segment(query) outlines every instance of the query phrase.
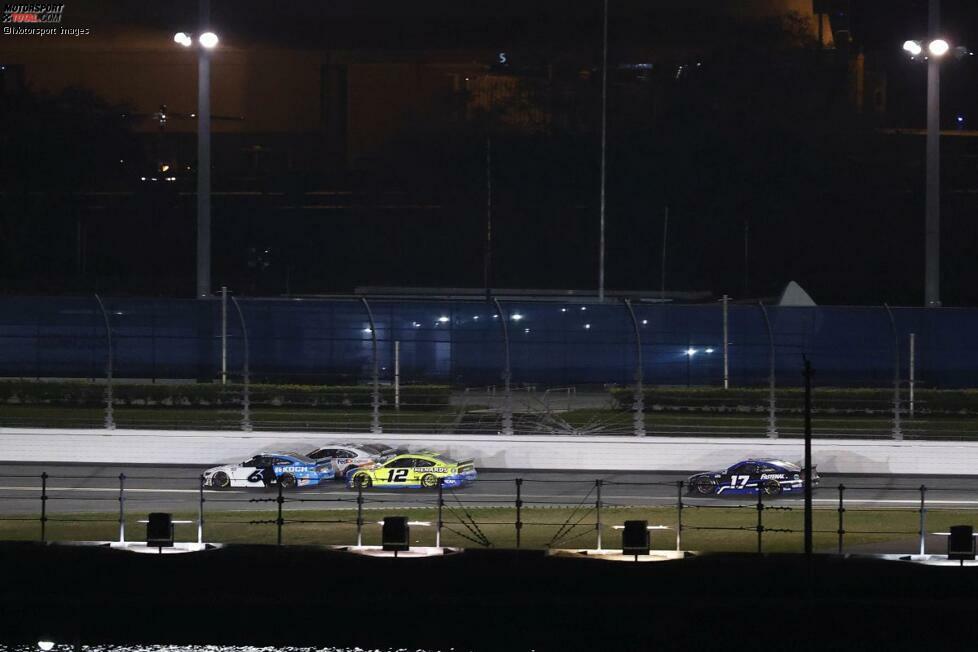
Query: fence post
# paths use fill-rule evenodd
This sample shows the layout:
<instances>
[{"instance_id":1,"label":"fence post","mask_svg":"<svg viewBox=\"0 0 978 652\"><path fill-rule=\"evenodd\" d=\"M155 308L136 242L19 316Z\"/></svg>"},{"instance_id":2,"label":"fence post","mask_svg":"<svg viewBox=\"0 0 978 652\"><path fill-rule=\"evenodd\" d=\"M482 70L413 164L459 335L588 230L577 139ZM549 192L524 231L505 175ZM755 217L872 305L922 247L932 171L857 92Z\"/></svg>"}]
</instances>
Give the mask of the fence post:
<instances>
[{"instance_id":1,"label":"fence post","mask_svg":"<svg viewBox=\"0 0 978 652\"><path fill-rule=\"evenodd\" d=\"M119 543L125 544L125 525L124 496L124 489L125 475L120 472L119 479L119 539Z\"/></svg>"},{"instance_id":2,"label":"fence post","mask_svg":"<svg viewBox=\"0 0 978 652\"><path fill-rule=\"evenodd\" d=\"M915 334L910 332L909 337L909 416L912 420L914 417L914 401L915 379Z\"/></svg>"},{"instance_id":3,"label":"fence post","mask_svg":"<svg viewBox=\"0 0 978 652\"><path fill-rule=\"evenodd\" d=\"M282 531L284 523L283 514L283 507L284 501L282 484L277 482L278 494L276 501L277 503L277 517L276 521L277 529L277 545L282 546Z\"/></svg>"},{"instance_id":4,"label":"fence post","mask_svg":"<svg viewBox=\"0 0 978 652\"><path fill-rule=\"evenodd\" d=\"M227 286L221 286L221 379L222 385L226 385L227 381Z\"/></svg>"},{"instance_id":5,"label":"fence post","mask_svg":"<svg viewBox=\"0 0 978 652\"><path fill-rule=\"evenodd\" d=\"M394 392L395 410L399 411L400 407L400 362L399 341L394 341Z\"/></svg>"},{"instance_id":6,"label":"fence post","mask_svg":"<svg viewBox=\"0 0 978 652\"><path fill-rule=\"evenodd\" d=\"M443 478L439 478L438 485L438 504L437 515L436 538L436 548L441 548L441 536L443 524L443 508L444 504L443 497Z\"/></svg>"},{"instance_id":7,"label":"fence post","mask_svg":"<svg viewBox=\"0 0 978 652\"><path fill-rule=\"evenodd\" d=\"M367 314L371 336L372 352L372 410L371 427L370 431L373 435L382 433L379 410L380 404L379 373L377 338L375 322L369 303L365 297L360 297L363 306Z\"/></svg>"},{"instance_id":8,"label":"fence post","mask_svg":"<svg viewBox=\"0 0 978 652\"><path fill-rule=\"evenodd\" d=\"M516 546L518 550L521 546L521 531L523 524L521 518L521 511L523 503L521 495L521 490L523 479L521 478L516 478L516 500L515 504L516 508L516 520L515 524L516 540Z\"/></svg>"},{"instance_id":9,"label":"fence post","mask_svg":"<svg viewBox=\"0 0 978 652\"><path fill-rule=\"evenodd\" d=\"M769 410L767 436L771 438L778 438L776 415L776 402L775 389L776 385L775 366L775 348L773 332L766 308L761 301L758 304L761 309L768 335L769 345Z\"/></svg>"},{"instance_id":10,"label":"fence post","mask_svg":"<svg viewBox=\"0 0 978 652\"><path fill-rule=\"evenodd\" d=\"M677 517L676 540L676 551L682 551L682 531L683 527L682 522L682 517L683 503L682 499L683 493L684 481L680 480L677 484Z\"/></svg>"},{"instance_id":11,"label":"fence post","mask_svg":"<svg viewBox=\"0 0 978 652\"><path fill-rule=\"evenodd\" d=\"M602 550L602 532L601 509L602 504L601 495L601 490L603 482L600 478L595 481L596 489L596 513L597 549L598 551Z\"/></svg>"},{"instance_id":12,"label":"fence post","mask_svg":"<svg viewBox=\"0 0 978 652\"><path fill-rule=\"evenodd\" d=\"M844 526L844 515L845 511L844 504L844 496L845 486L841 483L838 488L839 499L838 506L838 528L837 532L838 536L838 553L843 554L843 548L845 531Z\"/></svg>"},{"instance_id":13,"label":"fence post","mask_svg":"<svg viewBox=\"0 0 978 652\"><path fill-rule=\"evenodd\" d=\"M250 416L250 382L249 359L249 343L245 320L241 309L236 297L232 296L231 299L238 315L242 332L244 350L243 353L243 388L241 429L244 431L251 431L252 427Z\"/></svg>"},{"instance_id":14,"label":"fence post","mask_svg":"<svg viewBox=\"0 0 978 652\"><path fill-rule=\"evenodd\" d=\"M729 388L729 352L728 345L729 341L728 328L728 305L730 298L725 293L721 299L722 305L722 317L723 325L722 329L723 335L723 386L725 390Z\"/></svg>"},{"instance_id":15,"label":"fence post","mask_svg":"<svg viewBox=\"0 0 978 652\"><path fill-rule=\"evenodd\" d=\"M357 482L357 519L356 523L357 527L357 546L358 548L362 547L362 537L363 515L362 509L363 509L363 485Z\"/></svg>"},{"instance_id":16,"label":"fence post","mask_svg":"<svg viewBox=\"0 0 978 652\"><path fill-rule=\"evenodd\" d=\"M763 518L762 516L764 508L763 501L763 493L758 485L757 490L758 499L757 504L757 524L756 528L757 534L757 552L761 554L763 550L762 545L762 537L764 529L763 524Z\"/></svg>"},{"instance_id":17,"label":"fence post","mask_svg":"<svg viewBox=\"0 0 978 652\"><path fill-rule=\"evenodd\" d=\"M920 505L919 512L920 516L919 535L919 553L921 556L925 555L926 539L926 514L925 499L926 487L921 484L920 491Z\"/></svg>"},{"instance_id":18,"label":"fence post","mask_svg":"<svg viewBox=\"0 0 978 652\"><path fill-rule=\"evenodd\" d=\"M102 314L105 326L107 342L106 373L106 386L105 397L106 405L105 410L104 425L105 429L110 430L115 429L114 415L113 382L113 351L110 322L103 303L99 295L96 292L95 297Z\"/></svg>"},{"instance_id":19,"label":"fence post","mask_svg":"<svg viewBox=\"0 0 978 652\"><path fill-rule=\"evenodd\" d=\"M505 385L504 403L502 419L502 435L513 435L512 412L511 377L511 369L510 346L508 334L507 319L507 315L502 309L499 299L493 298L496 309L501 325L504 343L504 367L503 378Z\"/></svg>"},{"instance_id":20,"label":"fence post","mask_svg":"<svg viewBox=\"0 0 978 652\"><path fill-rule=\"evenodd\" d=\"M46 523L47 519L46 512L46 503L48 499L46 490L48 474L46 472L42 472L41 477L42 482L41 505L41 515L40 519L41 527L41 542L46 542Z\"/></svg>"},{"instance_id":21,"label":"fence post","mask_svg":"<svg viewBox=\"0 0 978 652\"><path fill-rule=\"evenodd\" d=\"M203 545L204 512L204 504L205 500L204 495L204 477L202 474L199 479L199 493L198 516L198 545Z\"/></svg>"},{"instance_id":22,"label":"fence post","mask_svg":"<svg viewBox=\"0 0 978 652\"><path fill-rule=\"evenodd\" d=\"M887 312L893 338L894 362L894 384L892 437L896 440L903 440L903 435L900 420L900 378L899 371L900 365L899 342L898 335L893 314L888 304L883 304Z\"/></svg>"},{"instance_id":23,"label":"fence post","mask_svg":"<svg viewBox=\"0 0 978 652\"><path fill-rule=\"evenodd\" d=\"M629 314L635 335L636 357L636 365L634 377L635 381L635 386L633 402L634 419L633 417L635 435L641 437L646 435L644 411L643 368L642 347L640 331L639 325L633 309L630 300L626 298L624 304Z\"/></svg>"}]
</instances>

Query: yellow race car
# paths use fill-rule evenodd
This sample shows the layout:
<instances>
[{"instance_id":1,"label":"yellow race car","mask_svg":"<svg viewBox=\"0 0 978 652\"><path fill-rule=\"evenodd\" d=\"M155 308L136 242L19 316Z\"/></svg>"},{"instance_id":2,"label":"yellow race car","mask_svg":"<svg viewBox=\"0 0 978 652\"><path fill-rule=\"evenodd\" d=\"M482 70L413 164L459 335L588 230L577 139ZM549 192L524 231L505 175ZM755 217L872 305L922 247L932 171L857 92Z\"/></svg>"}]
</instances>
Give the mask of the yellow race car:
<instances>
[{"instance_id":1,"label":"yellow race car","mask_svg":"<svg viewBox=\"0 0 978 652\"><path fill-rule=\"evenodd\" d=\"M477 473L472 460L457 461L432 451L401 454L379 464L374 464L359 468L348 476L347 484L349 488L380 486L394 488L436 488L440 481L444 487L460 487L476 479Z\"/></svg>"}]
</instances>

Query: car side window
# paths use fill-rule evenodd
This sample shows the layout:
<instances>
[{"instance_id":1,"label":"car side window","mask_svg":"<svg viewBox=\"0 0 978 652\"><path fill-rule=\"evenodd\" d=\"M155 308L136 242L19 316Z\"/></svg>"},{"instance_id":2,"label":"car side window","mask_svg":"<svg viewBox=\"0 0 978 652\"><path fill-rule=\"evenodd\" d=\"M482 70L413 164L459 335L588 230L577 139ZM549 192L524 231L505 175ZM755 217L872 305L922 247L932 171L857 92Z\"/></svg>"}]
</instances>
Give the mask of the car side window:
<instances>
[{"instance_id":1,"label":"car side window","mask_svg":"<svg viewBox=\"0 0 978 652\"><path fill-rule=\"evenodd\" d=\"M244 467L256 467L257 465L257 459L259 458L252 458L242 463L243 468Z\"/></svg>"},{"instance_id":2,"label":"car side window","mask_svg":"<svg viewBox=\"0 0 978 652\"><path fill-rule=\"evenodd\" d=\"M392 461L386 465L389 468L409 468L413 467L414 463L414 458L400 458Z\"/></svg>"},{"instance_id":3,"label":"car side window","mask_svg":"<svg viewBox=\"0 0 978 652\"><path fill-rule=\"evenodd\" d=\"M742 475L754 475L758 472L757 465L753 464L744 464L740 473Z\"/></svg>"},{"instance_id":4,"label":"car side window","mask_svg":"<svg viewBox=\"0 0 978 652\"><path fill-rule=\"evenodd\" d=\"M353 458L357 457L353 452L343 449L345 450L336 450L336 457L343 458Z\"/></svg>"},{"instance_id":5,"label":"car side window","mask_svg":"<svg viewBox=\"0 0 978 652\"><path fill-rule=\"evenodd\" d=\"M331 457L335 457L335 449L324 449L317 450L313 455L309 456L315 459L323 459Z\"/></svg>"},{"instance_id":6,"label":"car side window","mask_svg":"<svg viewBox=\"0 0 978 652\"><path fill-rule=\"evenodd\" d=\"M776 473L779 471L775 468L770 466L765 466L760 469L761 474L762 473Z\"/></svg>"},{"instance_id":7,"label":"car side window","mask_svg":"<svg viewBox=\"0 0 978 652\"><path fill-rule=\"evenodd\" d=\"M274 465L293 465L295 464L292 460L285 458L274 458Z\"/></svg>"},{"instance_id":8,"label":"car side window","mask_svg":"<svg viewBox=\"0 0 978 652\"><path fill-rule=\"evenodd\" d=\"M418 458L416 458L415 465L416 468L430 468L436 466L435 463L429 460Z\"/></svg>"}]
</instances>

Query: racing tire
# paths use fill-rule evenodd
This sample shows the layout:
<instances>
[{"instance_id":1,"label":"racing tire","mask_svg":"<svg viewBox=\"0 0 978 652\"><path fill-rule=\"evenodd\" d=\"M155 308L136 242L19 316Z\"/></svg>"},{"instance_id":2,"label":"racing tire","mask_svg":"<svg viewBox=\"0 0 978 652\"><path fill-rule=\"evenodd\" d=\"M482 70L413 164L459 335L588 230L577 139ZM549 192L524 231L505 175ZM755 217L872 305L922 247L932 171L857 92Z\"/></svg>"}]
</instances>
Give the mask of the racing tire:
<instances>
[{"instance_id":1,"label":"racing tire","mask_svg":"<svg viewBox=\"0 0 978 652\"><path fill-rule=\"evenodd\" d=\"M718 486L716 481L711 478L699 478L693 481L692 486L693 492L701 496L710 496L715 495Z\"/></svg>"},{"instance_id":2,"label":"racing tire","mask_svg":"<svg viewBox=\"0 0 978 652\"><path fill-rule=\"evenodd\" d=\"M425 474L421 479L421 486L425 488L434 488L438 486L438 479L435 475L431 474Z\"/></svg>"},{"instance_id":3,"label":"racing tire","mask_svg":"<svg viewBox=\"0 0 978 652\"><path fill-rule=\"evenodd\" d=\"M227 489L230 485L230 478L225 472L219 472L215 473L211 480L211 486L216 489Z\"/></svg>"},{"instance_id":4,"label":"racing tire","mask_svg":"<svg viewBox=\"0 0 978 652\"><path fill-rule=\"evenodd\" d=\"M368 475L364 474L360 474L358 475L354 475L352 484L354 488L358 487L364 489L369 489L372 485L372 479Z\"/></svg>"},{"instance_id":5,"label":"racing tire","mask_svg":"<svg viewBox=\"0 0 978 652\"><path fill-rule=\"evenodd\" d=\"M780 495L782 492L781 484L773 480L767 480L761 485L760 489L764 496L773 497Z\"/></svg>"},{"instance_id":6,"label":"racing tire","mask_svg":"<svg viewBox=\"0 0 978 652\"><path fill-rule=\"evenodd\" d=\"M290 474L284 474L278 481L283 489L290 489L295 488L297 483L295 477Z\"/></svg>"}]
</instances>

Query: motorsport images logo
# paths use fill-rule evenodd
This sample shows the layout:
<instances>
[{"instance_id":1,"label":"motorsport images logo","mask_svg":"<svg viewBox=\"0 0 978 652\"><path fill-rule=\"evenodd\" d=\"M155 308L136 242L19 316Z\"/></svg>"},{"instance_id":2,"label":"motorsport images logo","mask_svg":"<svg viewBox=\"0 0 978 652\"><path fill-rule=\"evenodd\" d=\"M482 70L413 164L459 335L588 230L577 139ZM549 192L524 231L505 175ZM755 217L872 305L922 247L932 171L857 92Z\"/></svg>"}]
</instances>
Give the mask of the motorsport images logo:
<instances>
[{"instance_id":1,"label":"motorsport images logo","mask_svg":"<svg viewBox=\"0 0 978 652\"><path fill-rule=\"evenodd\" d=\"M10 36L85 36L90 34L91 30L87 28L75 28L57 27L62 21L65 5L52 3L6 3L4 7L2 16L3 34Z\"/></svg>"}]
</instances>

